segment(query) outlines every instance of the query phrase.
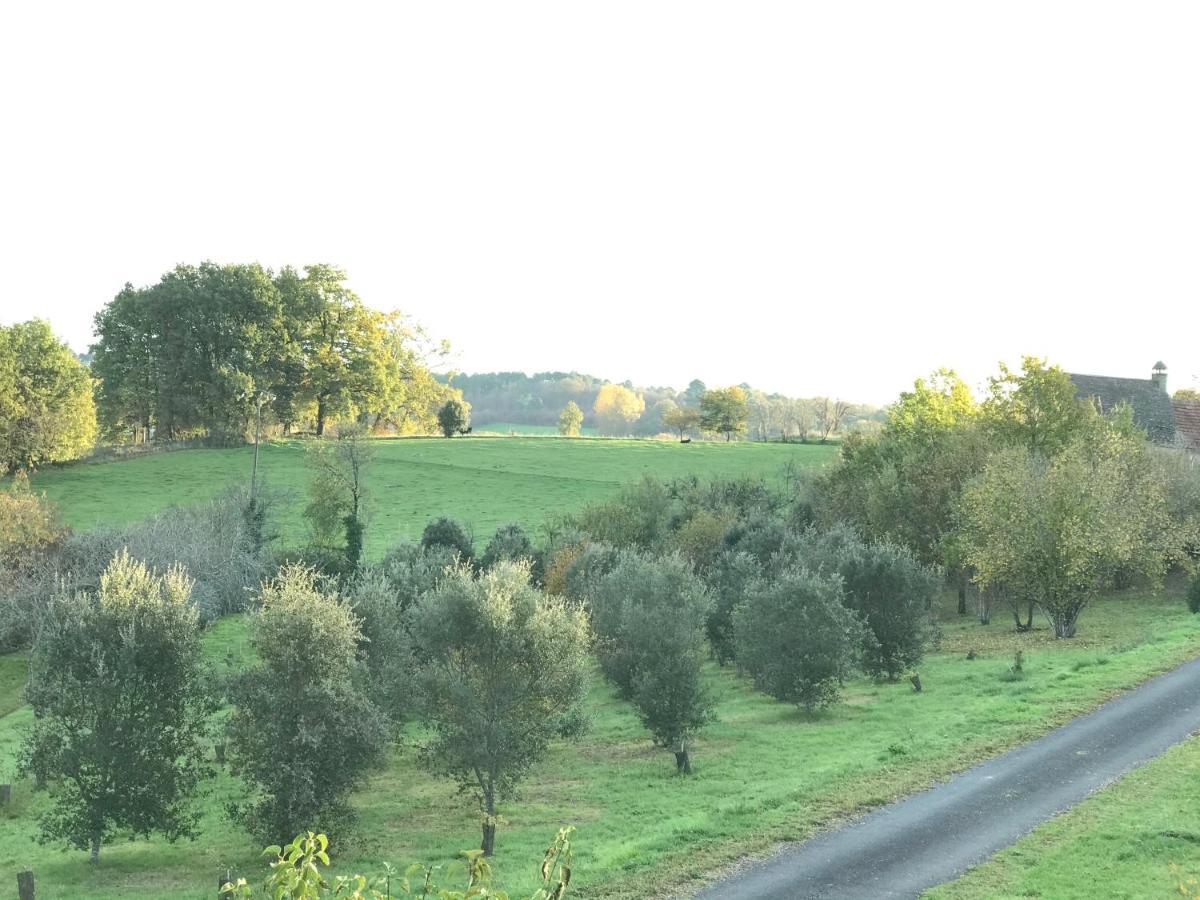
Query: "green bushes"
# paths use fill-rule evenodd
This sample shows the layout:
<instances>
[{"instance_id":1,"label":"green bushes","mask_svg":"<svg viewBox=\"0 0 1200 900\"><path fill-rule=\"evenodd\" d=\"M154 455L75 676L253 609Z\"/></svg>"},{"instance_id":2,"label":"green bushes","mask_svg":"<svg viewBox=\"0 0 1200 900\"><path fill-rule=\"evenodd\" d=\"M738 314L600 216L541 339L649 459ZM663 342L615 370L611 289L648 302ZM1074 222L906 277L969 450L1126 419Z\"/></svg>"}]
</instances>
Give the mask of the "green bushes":
<instances>
[{"instance_id":1,"label":"green bushes","mask_svg":"<svg viewBox=\"0 0 1200 900\"><path fill-rule=\"evenodd\" d=\"M759 689L776 698L811 710L829 705L837 700L843 683L860 656L868 633L860 618L846 606L839 576L815 574L804 569L788 568L773 577L753 582L748 588L745 602L738 606L733 616L739 666L751 675Z\"/></svg>"},{"instance_id":2,"label":"green bushes","mask_svg":"<svg viewBox=\"0 0 1200 900\"><path fill-rule=\"evenodd\" d=\"M271 863L271 872L257 891L243 878L222 885L219 896L246 899L259 896L276 900L318 900L322 898L343 897L353 900L390 900L395 897L437 898L441 900L467 900L471 898L504 898L506 894L492 890L493 877L491 867L480 851L464 851L460 860L448 867L413 864L402 875L385 866L385 874L371 878L363 875L325 877L322 868L330 866L327 835L309 832L298 836L286 846L267 847L263 855L276 857ZM569 826L560 830L545 852L540 869L542 885L527 900L562 900L571 880L573 827ZM438 884L439 880L450 878L465 882L462 892Z\"/></svg>"},{"instance_id":3,"label":"green bushes","mask_svg":"<svg viewBox=\"0 0 1200 900\"><path fill-rule=\"evenodd\" d=\"M442 517L429 523L424 530L421 539L421 546L426 549L443 548L457 553L460 559L465 562L470 562L474 555L473 540L465 528L459 523L447 517Z\"/></svg>"},{"instance_id":4,"label":"green bushes","mask_svg":"<svg viewBox=\"0 0 1200 900\"><path fill-rule=\"evenodd\" d=\"M1197 575L1192 581L1187 596L1187 602L1189 610L1193 613L1200 613L1200 575Z\"/></svg>"},{"instance_id":5,"label":"green bushes","mask_svg":"<svg viewBox=\"0 0 1200 900\"><path fill-rule=\"evenodd\" d=\"M784 552L810 570L838 575L842 580L846 605L860 615L869 630L864 635L861 664L868 674L893 680L918 663L936 635L931 609L941 584L938 572L920 564L909 551L887 542L865 543L849 528L843 526L824 532L809 531L789 542Z\"/></svg>"},{"instance_id":6,"label":"green bushes","mask_svg":"<svg viewBox=\"0 0 1200 900\"><path fill-rule=\"evenodd\" d=\"M476 797L483 815L482 851L489 856L494 848L497 802L511 795L518 783L544 754L551 737L577 734L583 727L582 702L587 690L587 653L589 631L584 613L560 598L546 596L529 584L528 567L522 563L503 562L477 576L466 565L449 572L431 592L421 597L413 611L413 636L422 653L419 674L424 711L435 736L421 754L433 774L451 778Z\"/></svg>"},{"instance_id":7,"label":"green bushes","mask_svg":"<svg viewBox=\"0 0 1200 900\"><path fill-rule=\"evenodd\" d=\"M245 496L233 491L205 504L168 509L139 524L65 535L35 555L26 555L28 563L6 583L0 572L0 649L6 650L29 645L49 598L59 591L96 591L102 574L116 556L123 551L162 573L176 565L182 566L191 582L190 602L198 609L202 623L246 608L259 584L271 572L272 558L269 548L255 545L245 514ZM269 497L260 496L260 508L269 515Z\"/></svg>"},{"instance_id":8,"label":"green bushes","mask_svg":"<svg viewBox=\"0 0 1200 900\"><path fill-rule=\"evenodd\" d=\"M713 702L702 681L705 626L713 602L702 581L693 574L687 562L678 556L651 558L627 551L621 554L610 571L598 577L587 592L597 635L596 651L605 674L634 705L656 743L674 752L679 773L691 773L689 739L710 719Z\"/></svg>"},{"instance_id":9,"label":"green bushes","mask_svg":"<svg viewBox=\"0 0 1200 900\"><path fill-rule=\"evenodd\" d=\"M170 840L193 835L196 818L189 800L203 773L202 742L211 705L201 653L198 613L190 601L191 583L177 566L160 576L123 553L103 571L97 593L73 592L51 601L32 653L27 696L35 714L22 749L22 769L42 781L57 781L53 805L41 822L43 841L58 840L90 852L95 863L102 844L121 832L145 835L159 831Z\"/></svg>"},{"instance_id":10,"label":"green bushes","mask_svg":"<svg viewBox=\"0 0 1200 900\"><path fill-rule=\"evenodd\" d=\"M357 649L363 637L351 607L320 581L315 571L293 564L262 588L262 608L255 616L252 641L259 663L233 679L229 692L235 708L227 727L232 768L245 779L251 796L229 809L234 818L261 839L281 841L309 826L332 832L354 820L347 796L387 745L383 719L361 690Z\"/></svg>"},{"instance_id":11,"label":"green bushes","mask_svg":"<svg viewBox=\"0 0 1200 900\"><path fill-rule=\"evenodd\" d=\"M528 560L535 569L533 576L535 581L540 581L540 571L539 556L524 529L518 523L510 523L499 528L490 540L480 561L482 568L491 568L501 561L511 561Z\"/></svg>"}]
</instances>

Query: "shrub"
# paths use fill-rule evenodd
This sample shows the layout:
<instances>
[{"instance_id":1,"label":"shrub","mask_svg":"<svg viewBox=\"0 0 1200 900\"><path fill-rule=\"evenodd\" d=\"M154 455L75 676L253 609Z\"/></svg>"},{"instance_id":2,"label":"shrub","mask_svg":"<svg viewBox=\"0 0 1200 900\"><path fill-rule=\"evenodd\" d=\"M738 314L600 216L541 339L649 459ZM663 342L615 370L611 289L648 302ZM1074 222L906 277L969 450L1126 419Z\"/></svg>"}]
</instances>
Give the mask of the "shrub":
<instances>
[{"instance_id":1,"label":"shrub","mask_svg":"<svg viewBox=\"0 0 1200 900\"><path fill-rule=\"evenodd\" d=\"M466 528L454 520L447 517L441 517L429 523L424 529L421 540L421 546L427 549L440 547L456 552L463 562L470 562L474 555L473 540Z\"/></svg>"},{"instance_id":2,"label":"shrub","mask_svg":"<svg viewBox=\"0 0 1200 900\"><path fill-rule=\"evenodd\" d=\"M869 629L864 638L862 665L869 675L896 680L905 670L915 667L937 634L931 610L942 582L937 571L920 564L910 551L886 542L864 543L850 528L838 527L826 532L809 531L786 542L783 553L812 571L839 574L843 580L845 603L862 617Z\"/></svg>"},{"instance_id":3,"label":"shrub","mask_svg":"<svg viewBox=\"0 0 1200 900\"><path fill-rule=\"evenodd\" d=\"M379 564L370 569L384 576L396 596L396 602L402 614L406 613L421 595L433 589L448 569L455 565L457 554L455 550L441 545L425 546L413 543L401 543L390 550Z\"/></svg>"},{"instance_id":4,"label":"shrub","mask_svg":"<svg viewBox=\"0 0 1200 900\"><path fill-rule=\"evenodd\" d=\"M582 703L587 690L589 632L584 614L561 599L546 596L529 584L527 564L504 562L476 577L465 565L447 574L434 591L419 599L413 614L413 634L424 655L419 674L425 710L435 736L421 754L425 764L436 774L454 779L463 791L473 791L483 813L482 851L489 856L494 848L497 801L511 795L530 767L542 758L552 737L577 734L583 729Z\"/></svg>"},{"instance_id":5,"label":"shrub","mask_svg":"<svg viewBox=\"0 0 1200 900\"><path fill-rule=\"evenodd\" d=\"M466 432L470 424L470 405L458 397L451 397L439 410L437 416L439 427L445 438L452 438L455 434Z\"/></svg>"},{"instance_id":6,"label":"shrub","mask_svg":"<svg viewBox=\"0 0 1200 900\"><path fill-rule=\"evenodd\" d=\"M1200 575L1197 575L1193 580L1190 586L1187 596L1187 602L1189 610L1193 613L1200 613Z\"/></svg>"},{"instance_id":7,"label":"shrub","mask_svg":"<svg viewBox=\"0 0 1200 900\"><path fill-rule=\"evenodd\" d=\"M566 570L565 577L565 595L575 600L587 601L594 585L616 565L621 555L620 551L606 544L591 542L584 545Z\"/></svg>"},{"instance_id":8,"label":"shrub","mask_svg":"<svg viewBox=\"0 0 1200 900\"><path fill-rule=\"evenodd\" d=\"M672 505L671 495L663 483L646 475L641 481L627 486L613 499L605 503L588 507L574 519L574 524L592 539L615 547L649 549L658 547L666 534Z\"/></svg>"},{"instance_id":9,"label":"shrub","mask_svg":"<svg viewBox=\"0 0 1200 900\"><path fill-rule=\"evenodd\" d=\"M490 540L480 561L483 568L490 568L502 561L528 560L533 568L539 569L536 552L528 536L522 527L516 523L510 523L498 529ZM533 571L534 581L540 581L540 571Z\"/></svg>"},{"instance_id":10,"label":"shrub","mask_svg":"<svg viewBox=\"0 0 1200 900\"><path fill-rule=\"evenodd\" d=\"M585 541L566 545L555 551L545 569L544 580L544 589L547 594L558 596L567 593L567 574L587 545Z\"/></svg>"},{"instance_id":11,"label":"shrub","mask_svg":"<svg viewBox=\"0 0 1200 900\"><path fill-rule=\"evenodd\" d=\"M810 711L836 702L843 683L861 653L866 629L857 615L845 605L839 576L815 574L803 569L789 568L773 577L754 582L748 588L745 600L733 613L738 665L751 675L759 689L780 700L801 706Z\"/></svg>"},{"instance_id":12,"label":"shrub","mask_svg":"<svg viewBox=\"0 0 1200 900\"><path fill-rule=\"evenodd\" d=\"M706 627L711 649L718 663L724 665L736 658L733 620L734 610L744 599L748 586L763 575L763 570L758 561L748 552L724 551L719 557L707 576L707 581L713 600L713 606L707 620Z\"/></svg>"},{"instance_id":13,"label":"shrub","mask_svg":"<svg viewBox=\"0 0 1200 900\"><path fill-rule=\"evenodd\" d=\"M712 564L721 547L724 536L733 521L731 515L712 512L708 510L703 509L696 511L672 536L671 547L690 562L694 570L701 572L706 571Z\"/></svg>"},{"instance_id":14,"label":"shrub","mask_svg":"<svg viewBox=\"0 0 1200 900\"><path fill-rule=\"evenodd\" d=\"M253 834L268 840L283 841L311 823L328 832L347 825L354 819L347 798L387 744L383 718L357 686L361 679L356 651L363 637L351 607L322 584L314 570L295 565L282 569L276 579L263 585L261 610L254 617L251 643L260 662L231 681L230 695L235 707L227 727L232 769L246 781L251 797L230 807L230 814Z\"/></svg>"},{"instance_id":15,"label":"shrub","mask_svg":"<svg viewBox=\"0 0 1200 900\"><path fill-rule=\"evenodd\" d=\"M320 900L324 898L343 897L358 900L390 900L394 896L463 900L507 896L491 890L493 879L491 867L480 851L464 851L456 865L443 872L441 866L412 865L400 876L387 867L384 875L371 878L362 875L325 877L321 867L329 867L328 837L309 832L295 838L289 845L267 847L263 855L277 857L271 863L271 872L256 892L244 878L222 884L218 896L244 899L259 896L276 900ZM559 900L566 895L571 876L573 825L561 829L545 852L540 870L542 885L528 900ZM462 892L439 886L439 879L457 877L466 882Z\"/></svg>"},{"instance_id":16,"label":"shrub","mask_svg":"<svg viewBox=\"0 0 1200 900\"><path fill-rule=\"evenodd\" d=\"M787 528L785 522L775 515L764 513L757 513L730 527L724 536L723 547L729 551L746 553L752 556L760 566L766 566L782 548L787 534Z\"/></svg>"},{"instance_id":17,"label":"shrub","mask_svg":"<svg viewBox=\"0 0 1200 900\"><path fill-rule=\"evenodd\" d=\"M29 645L48 598L60 590L96 592L102 574L114 557L126 549L132 558L145 562L150 569L165 572L177 563L183 567L192 584L190 597L204 622L246 608L256 587L270 571L270 549L254 547L245 516L245 497L233 491L198 506L170 508L138 524L119 528L104 528L69 535L42 553L6 589L0 585L0 647L7 649ZM259 508L268 512L271 499L260 492Z\"/></svg>"},{"instance_id":18,"label":"shrub","mask_svg":"<svg viewBox=\"0 0 1200 900\"><path fill-rule=\"evenodd\" d=\"M102 843L119 833L163 833L171 840L195 834L196 815L190 808L191 796L202 774L202 740L211 706L201 649L199 619L189 597L191 585L178 566L159 576L123 552L102 572L98 593L75 592L53 600L33 650L27 696L35 714L22 751L22 769L44 780L59 780L53 806L41 821L42 841L59 840L90 852L95 863Z\"/></svg>"},{"instance_id":19,"label":"shrub","mask_svg":"<svg viewBox=\"0 0 1200 900\"><path fill-rule=\"evenodd\" d=\"M713 702L700 677L705 656L704 633L712 602L703 582L692 572L687 562L677 555L654 559L627 551L622 553L611 570L599 577L588 591L594 625L599 637L596 648L604 672L637 709L643 723L657 744L673 751L679 773L691 773L689 746L691 736L710 720Z\"/></svg>"},{"instance_id":20,"label":"shrub","mask_svg":"<svg viewBox=\"0 0 1200 900\"><path fill-rule=\"evenodd\" d=\"M412 708L414 687L412 675L414 656L405 599L392 585L382 572L374 569L360 572L349 585L348 593L361 633L359 652L364 664L362 690L372 703L394 724L399 724Z\"/></svg>"}]
</instances>

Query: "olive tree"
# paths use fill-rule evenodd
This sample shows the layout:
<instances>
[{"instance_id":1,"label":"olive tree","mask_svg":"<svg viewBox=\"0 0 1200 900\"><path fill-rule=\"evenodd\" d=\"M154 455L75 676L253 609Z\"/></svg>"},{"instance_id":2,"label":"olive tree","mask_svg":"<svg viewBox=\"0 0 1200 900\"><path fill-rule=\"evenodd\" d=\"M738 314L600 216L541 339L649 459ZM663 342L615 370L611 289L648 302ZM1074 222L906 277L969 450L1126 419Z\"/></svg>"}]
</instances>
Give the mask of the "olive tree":
<instances>
[{"instance_id":1,"label":"olive tree","mask_svg":"<svg viewBox=\"0 0 1200 900\"><path fill-rule=\"evenodd\" d=\"M861 654L867 630L859 616L845 605L840 580L836 575L815 574L805 569L790 567L776 575L753 582L747 589L745 600L733 613L733 629L736 640L738 666L751 675L758 689L784 702L795 703L809 711L830 705L838 699L842 685Z\"/></svg>"},{"instance_id":2,"label":"olive tree","mask_svg":"<svg viewBox=\"0 0 1200 900\"><path fill-rule=\"evenodd\" d=\"M251 641L258 663L232 680L230 697L235 707L227 726L232 768L248 784L250 797L230 807L231 815L257 837L280 844L304 829L335 830L354 819L347 798L386 746L384 720L359 687L357 649L363 635L350 605L322 584L316 572L297 564L283 568L276 579L263 585L261 610L254 616Z\"/></svg>"},{"instance_id":3,"label":"olive tree","mask_svg":"<svg viewBox=\"0 0 1200 900\"><path fill-rule=\"evenodd\" d=\"M97 593L75 592L52 601L32 654L27 696L35 715L22 747L21 768L41 779L58 781L53 805L41 820L42 841L60 840L80 849L90 849L92 863L97 862L102 844L119 832L162 833L170 840L194 836L196 817L189 801L204 770L202 757L206 718L212 709L200 643L200 617L190 601L191 583L179 567L159 575L122 552L103 573Z\"/></svg>"},{"instance_id":4,"label":"olive tree","mask_svg":"<svg viewBox=\"0 0 1200 900\"><path fill-rule=\"evenodd\" d=\"M589 588L588 597L598 638L597 653L606 676L616 684L622 696L631 701L656 743L674 752L678 773L691 774L689 741L711 718L714 702L702 679L702 668L706 654L705 629L713 602L703 582L693 572L690 565L678 555L654 558L627 551L621 554L613 567Z\"/></svg>"},{"instance_id":5,"label":"olive tree","mask_svg":"<svg viewBox=\"0 0 1200 900\"><path fill-rule=\"evenodd\" d=\"M860 615L867 627L863 635L862 666L868 674L893 680L920 661L937 632L931 609L942 584L938 571L921 564L909 550L886 541L864 542L853 530L842 526L823 532L812 530L786 543L783 552L811 570L839 575L842 580L846 605Z\"/></svg>"},{"instance_id":6,"label":"olive tree","mask_svg":"<svg viewBox=\"0 0 1200 900\"><path fill-rule=\"evenodd\" d=\"M486 856L494 851L497 801L512 795L531 767L543 757L552 738L580 733L584 723L581 709L587 686L589 631L584 613L560 598L547 596L530 585L528 567L525 563L503 562L477 576L464 565L448 573L433 591L421 597L413 611L413 634L422 656L419 677L427 720L435 735L421 755L432 773L455 780L462 791L473 793L483 815L481 849Z\"/></svg>"}]
</instances>

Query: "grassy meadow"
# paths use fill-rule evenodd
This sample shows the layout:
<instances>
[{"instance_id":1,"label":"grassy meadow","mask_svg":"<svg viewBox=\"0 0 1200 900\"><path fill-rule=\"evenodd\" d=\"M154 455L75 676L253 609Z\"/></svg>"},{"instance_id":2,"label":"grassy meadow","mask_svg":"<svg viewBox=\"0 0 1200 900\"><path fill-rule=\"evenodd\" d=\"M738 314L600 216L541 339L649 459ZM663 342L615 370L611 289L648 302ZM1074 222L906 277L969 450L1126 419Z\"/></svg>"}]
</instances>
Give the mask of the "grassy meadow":
<instances>
[{"instance_id":1,"label":"grassy meadow","mask_svg":"<svg viewBox=\"0 0 1200 900\"><path fill-rule=\"evenodd\" d=\"M495 865L502 884L519 897L531 890L542 848L563 823L578 826L574 897L625 898L687 894L701 874L783 841L794 840L928 785L937 779L1033 737L1200 651L1200 617L1189 615L1176 590L1154 597L1134 592L1101 600L1084 612L1079 638L1055 642L1047 629L1019 636L999 617L988 627L956 616L952 597L945 598L942 645L920 668L926 691L916 695L908 684L854 680L840 705L812 717L757 693L733 671L711 666L706 677L719 699L716 722L704 732L694 749L695 777L677 778L671 755L652 746L633 711L596 675L589 699L591 731L577 743L556 743L525 784L518 799L502 803ZM98 871L90 869L85 853L37 845L35 821L49 800L25 782L15 785L13 805L0 813L0 874L11 881L17 869L33 866L41 900L177 897L181 900L211 898L215 876L227 865L248 876L263 871L251 838L226 822L221 807L240 787L225 771L208 787L199 841L169 844L161 839L113 844L104 849ZM362 819L356 837L340 843L339 870L378 871L380 863L439 862L478 844L478 816L470 801L417 766L415 748L422 735L414 729L355 799ZM221 619L205 635L208 653L221 670L243 665L248 655L245 616ZM0 780L11 776L20 731L31 715L25 706L0 717ZM0 711L16 708L19 681L1 676ZM1006 675L1016 648L1026 651L1025 678L1013 681ZM1177 828L1200 829L1194 802ZM9 656L0 674L22 664ZM987 888L967 896L991 896Z\"/></svg>"},{"instance_id":2,"label":"grassy meadow","mask_svg":"<svg viewBox=\"0 0 1200 900\"><path fill-rule=\"evenodd\" d=\"M474 437L462 439L380 439L368 478L370 494L366 553L376 557L401 539L417 539L429 520L446 514L470 525L480 545L501 525L515 521L532 531L548 519L610 496L622 485L649 473L662 478L690 475L705 477L750 474L780 478L786 466L818 466L834 458L837 446L809 444L694 442L688 445L662 441ZM172 505L202 502L235 485L248 485L253 453L252 447L219 450L199 449L150 454L118 461L41 470L31 479L35 490L44 491L71 527L85 531L99 525L133 523ZM260 450L259 474L268 488L287 497L280 521L284 545L302 544L306 534L302 518L307 478L303 441L265 443Z\"/></svg>"}]
</instances>

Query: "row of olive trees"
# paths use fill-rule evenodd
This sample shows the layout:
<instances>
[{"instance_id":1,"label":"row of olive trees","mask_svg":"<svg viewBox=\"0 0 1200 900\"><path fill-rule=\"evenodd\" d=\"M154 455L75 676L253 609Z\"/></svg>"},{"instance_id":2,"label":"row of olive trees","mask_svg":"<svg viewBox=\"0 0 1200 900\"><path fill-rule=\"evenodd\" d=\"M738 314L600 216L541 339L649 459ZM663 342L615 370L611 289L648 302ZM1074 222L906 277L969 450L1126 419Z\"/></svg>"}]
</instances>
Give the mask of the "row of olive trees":
<instances>
[{"instance_id":1,"label":"row of olive trees","mask_svg":"<svg viewBox=\"0 0 1200 900\"><path fill-rule=\"evenodd\" d=\"M54 805L41 822L43 838L91 850L93 860L116 833L161 834L172 840L193 835L197 818L191 799L211 768L206 759L211 739L227 745L230 765L246 786L245 796L228 807L232 819L263 840L283 842L306 829L339 832L354 818L347 798L383 754L402 719L419 715L436 735L421 755L431 770L477 795L483 815L483 850L492 853L498 805L544 753L550 738L579 733L587 679L588 623L579 609L530 585L528 563L508 561L497 546L492 566L477 571L438 541L435 526L425 546L396 548L378 567L360 568L344 587L302 564L289 564L263 585L251 623L254 665L218 684L200 649L201 618L192 597L193 583L179 566L158 574L122 550L101 576L97 589L65 591L48 603L33 647L27 695L36 715L22 750L22 769L42 782L57 782ZM221 735L213 734L210 715L221 702L233 706Z\"/></svg>"}]
</instances>

